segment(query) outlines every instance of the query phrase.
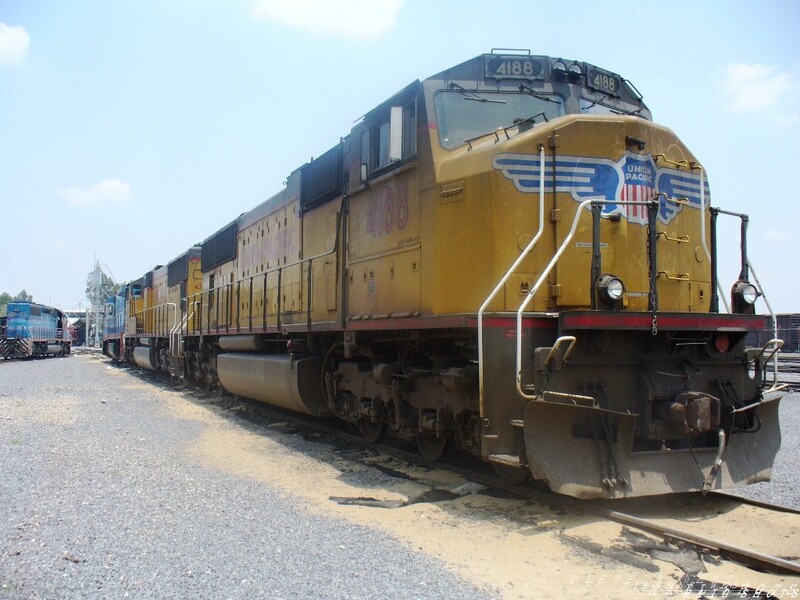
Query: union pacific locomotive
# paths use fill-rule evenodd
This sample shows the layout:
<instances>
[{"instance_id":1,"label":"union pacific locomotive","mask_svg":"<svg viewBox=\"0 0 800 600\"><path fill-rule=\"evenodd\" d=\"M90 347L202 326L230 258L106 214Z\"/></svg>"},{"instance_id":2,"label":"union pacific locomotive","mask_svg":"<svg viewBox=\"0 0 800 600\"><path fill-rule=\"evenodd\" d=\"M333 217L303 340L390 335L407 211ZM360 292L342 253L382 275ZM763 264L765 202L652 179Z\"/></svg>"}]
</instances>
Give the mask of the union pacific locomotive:
<instances>
[{"instance_id":1,"label":"union pacific locomotive","mask_svg":"<svg viewBox=\"0 0 800 600\"><path fill-rule=\"evenodd\" d=\"M704 167L672 131L654 123L635 86L617 74L584 62L496 50L409 85L364 115L337 145L292 173L281 191L227 224L182 255L127 284L108 305L104 352L113 358L310 415L333 415L359 428L368 441L390 436L415 442L423 456L436 460L453 448L481 457L511 481L534 477L558 492L579 497L624 497L730 487L768 479L780 441L777 391L766 388L765 373L781 342L773 340L763 348L745 348L746 333L764 329L768 318L754 314L760 290L751 281L744 235L748 217L712 208ZM739 278L720 295L716 256L731 251L742 254ZM742 220L742 240L720 249L715 232L718 217Z\"/></svg>"}]
</instances>

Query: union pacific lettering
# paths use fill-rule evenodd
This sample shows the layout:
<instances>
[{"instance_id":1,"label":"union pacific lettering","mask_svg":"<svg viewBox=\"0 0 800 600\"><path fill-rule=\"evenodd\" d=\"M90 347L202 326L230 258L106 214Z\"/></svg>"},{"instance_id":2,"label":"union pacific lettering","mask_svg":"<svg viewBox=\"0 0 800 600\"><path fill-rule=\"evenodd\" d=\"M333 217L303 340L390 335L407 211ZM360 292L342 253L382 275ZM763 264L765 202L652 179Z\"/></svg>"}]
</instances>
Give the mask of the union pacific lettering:
<instances>
[{"instance_id":1,"label":"union pacific lettering","mask_svg":"<svg viewBox=\"0 0 800 600\"><path fill-rule=\"evenodd\" d=\"M647 184L650 186L654 186L654 171L649 165L633 164L628 163L626 166L625 178L626 182L635 182L639 184Z\"/></svg>"}]
</instances>

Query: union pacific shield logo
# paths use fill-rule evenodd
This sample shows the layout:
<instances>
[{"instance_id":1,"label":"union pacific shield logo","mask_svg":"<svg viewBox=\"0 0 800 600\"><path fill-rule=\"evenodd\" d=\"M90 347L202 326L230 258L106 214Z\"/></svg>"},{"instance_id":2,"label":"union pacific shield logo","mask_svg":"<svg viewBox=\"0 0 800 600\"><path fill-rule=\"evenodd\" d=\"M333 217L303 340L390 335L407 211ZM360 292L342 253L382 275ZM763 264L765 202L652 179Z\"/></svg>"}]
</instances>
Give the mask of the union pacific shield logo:
<instances>
[{"instance_id":1,"label":"union pacific shield logo","mask_svg":"<svg viewBox=\"0 0 800 600\"><path fill-rule=\"evenodd\" d=\"M620 194L620 200L627 201L648 201L655 197L656 167L649 154L646 158L628 154L622 166L624 181ZM621 205L619 212L624 215L629 223L646 224L648 220L647 206L642 204L635 205Z\"/></svg>"},{"instance_id":2,"label":"union pacific shield logo","mask_svg":"<svg viewBox=\"0 0 800 600\"><path fill-rule=\"evenodd\" d=\"M671 222L686 205L687 199L689 208L699 209L704 197L705 207L709 206L710 196L708 184L698 172L657 166L651 155L642 155L626 152L620 161L598 158L575 156L546 156L543 175L539 155L503 153L494 158L493 166L512 182L519 191L527 193L537 193L543 176L545 191L568 192L577 202L597 198L608 202L603 208L604 216L618 214L629 222L642 225L647 223L647 209L645 205L620 205L614 201L644 201L653 199L658 193L666 195L659 197L658 220L664 224ZM701 195L701 182L704 189ZM680 203L674 199L683 199Z\"/></svg>"}]
</instances>

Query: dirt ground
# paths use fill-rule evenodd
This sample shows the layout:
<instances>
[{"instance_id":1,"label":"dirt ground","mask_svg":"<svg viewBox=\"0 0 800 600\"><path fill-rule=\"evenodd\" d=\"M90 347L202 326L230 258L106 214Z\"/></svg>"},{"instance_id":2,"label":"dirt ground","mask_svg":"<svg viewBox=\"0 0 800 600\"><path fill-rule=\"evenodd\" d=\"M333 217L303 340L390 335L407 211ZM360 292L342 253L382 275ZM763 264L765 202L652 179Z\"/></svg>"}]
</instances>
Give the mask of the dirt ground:
<instances>
[{"instance_id":1,"label":"dirt ground","mask_svg":"<svg viewBox=\"0 0 800 600\"><path fill-rule=\"evenodd\" d=\"M159 389L171 416L203 423L203 433L184 449L189 456L212 468L276 485L307 511L367 526L388 533L414 549L440 559L461 576L482 586L496 588L506 599L583 597L604 598L699 598L702 582L760 589L778 598L800 598L800 578L765 574L707 556L701 561L696 552L664 547L648 536L597 518L570 514L532 502L483 493L467 494L436 502L404 503L434 488L451 490L468 482L444 470L428 471L379 454L370 460L410 474L412 479L392 478L390 485L367 487L352 475L375 467L337 454L332 446L320 440L313 453L287 452L291 436L299 435L283 423L274 423L262 430L238 426L229 411L212 402L190 398L182 392ZM749 540L761 536L766 549L777 539L785 546L800 549L800 519L792 514L778 532L761 530L756 522L745 528ZM688 530L703 525L694 522L690 508L671 525ZM717 588L716 597L740 597L735 587ZM678 585L687 575L696 577L694 589ZM338 503L330 498L378 500ZM748 515L744 506L740 521L747 525Z\"/></svg>"}]
</instances>

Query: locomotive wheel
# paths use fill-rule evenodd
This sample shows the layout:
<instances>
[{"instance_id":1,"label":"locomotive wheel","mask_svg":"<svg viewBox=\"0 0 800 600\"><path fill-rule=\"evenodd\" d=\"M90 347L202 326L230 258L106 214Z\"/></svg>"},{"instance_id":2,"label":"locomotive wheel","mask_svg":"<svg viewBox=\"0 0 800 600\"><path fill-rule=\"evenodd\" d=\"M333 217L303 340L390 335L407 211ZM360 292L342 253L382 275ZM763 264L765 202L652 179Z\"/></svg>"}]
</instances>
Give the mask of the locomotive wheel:
<instances>
[{"instance_id":1,"label":"locomotive wheel","mask_svg":"<svg viewBox=\"0 0 800 600\"><path fill-rule=\"evenodd\" d=\"M427 460L434 462L439 460L448 453L451 444L449 436L443 435L437 436L433 432L423 431L417 435L416 440L417 446L421 455Z\"/></svg>"},{"instance_id":2,"label":"locomotive wheel","mask_svg":"<svg viewBox=\"0 0 800 600\"><path fill-rule=\"evenodd\" d=\"M382 440L385 434L386 428L384 423L379 420L373 420L368 417L361 417L358 424L359 430L367 442L374 444Z\"/></svg>"}]
</instances>

